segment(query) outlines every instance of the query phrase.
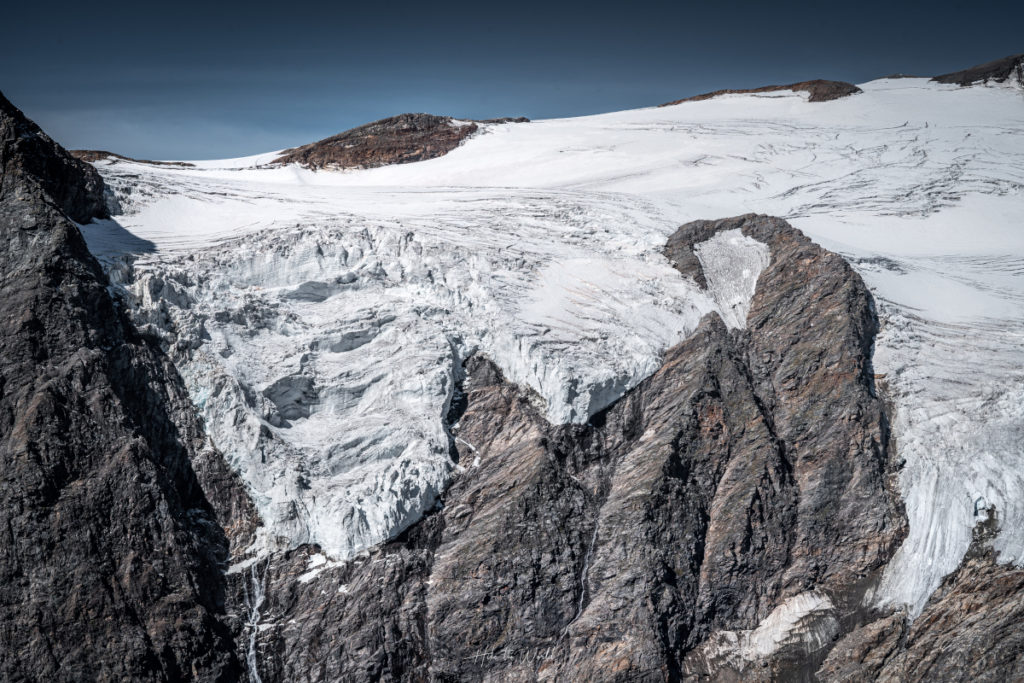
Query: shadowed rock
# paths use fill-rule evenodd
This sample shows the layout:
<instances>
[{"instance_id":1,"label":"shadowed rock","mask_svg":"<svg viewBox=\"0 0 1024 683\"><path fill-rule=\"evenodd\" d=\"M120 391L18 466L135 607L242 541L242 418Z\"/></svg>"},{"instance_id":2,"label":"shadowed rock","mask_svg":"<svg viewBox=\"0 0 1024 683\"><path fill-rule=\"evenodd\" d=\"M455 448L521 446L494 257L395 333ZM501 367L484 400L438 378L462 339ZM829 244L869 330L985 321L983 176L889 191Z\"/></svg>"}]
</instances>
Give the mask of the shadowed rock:
<instances>
[{"instance_id":1,"label":"shadowed rock","mask_svg":"<svg viewBox=\"0 0 1024 683\"><path fill-rule=\"evenodd\" d=\"M225 584L220 564L227 559L227 540L200 486L191 462L193 456L224 496L234 485L218 454L200 453L203 437L180 379L167 358L134 330L111 299L106 278L73 223L103 214L103 185L93 168L71 157L0 96L0 271L0 530L0 679L62 681L101 680L174 681L181 680L234 681L243 673L229 632L219 619L224 610Z\"/></svg>"}]
</instances>

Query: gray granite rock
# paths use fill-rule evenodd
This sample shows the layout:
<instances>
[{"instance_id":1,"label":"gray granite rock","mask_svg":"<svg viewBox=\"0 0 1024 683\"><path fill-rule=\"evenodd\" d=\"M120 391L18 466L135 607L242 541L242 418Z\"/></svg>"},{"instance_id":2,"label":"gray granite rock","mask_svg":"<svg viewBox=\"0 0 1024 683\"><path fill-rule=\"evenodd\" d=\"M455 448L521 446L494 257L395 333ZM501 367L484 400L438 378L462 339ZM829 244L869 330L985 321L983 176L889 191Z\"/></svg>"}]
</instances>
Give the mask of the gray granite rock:
<instances>
[{"instance_id":1,"label":"gray granite rock","mask_svg":"<svg viewBox=\"0 0 1024 683\"><path fill-rule=\"evenodd\" d=\"M222 571L228 544L189 462L203 436L179 377L171 363L128 323L109 295L107 280L71 219L83 221L103 213L103 184L90 166L73 159L0 96L0 458L0 679L9 681L170 680L231 681L243 673L230 632L222 621L226 586Z\"/></svg>"}]
</instances>

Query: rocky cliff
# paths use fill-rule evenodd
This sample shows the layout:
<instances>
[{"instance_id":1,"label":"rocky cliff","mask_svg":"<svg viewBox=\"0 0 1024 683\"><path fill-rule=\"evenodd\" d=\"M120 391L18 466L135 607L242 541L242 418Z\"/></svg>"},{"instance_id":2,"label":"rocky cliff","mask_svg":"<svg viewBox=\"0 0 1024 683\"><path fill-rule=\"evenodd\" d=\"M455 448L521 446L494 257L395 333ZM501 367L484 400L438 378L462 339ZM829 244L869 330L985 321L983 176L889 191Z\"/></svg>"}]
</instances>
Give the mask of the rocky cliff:
<instances>
[{"instance_id":1,"label":"rocky cliff","mask_svg":"<svg viewBox=\"0 0 1024 683\"><path fill-rule=\"evenodd\" d=\"M227 541L199 484L190 461L202 442L201 430L172 364L128 323L109 295L107 280L73 222L105 214L102 181L90 165L74 160L0 95L0 454L0 530L0 680L141 680L237 680L242 671L230 633L222 621L226 587L221 565L227 556Z\"/></svg>"},{"instance_id":2,"label":"rocky cliff","mask_svg":"<svg viewBox=\"0 0 1024 683\"><path fill-rule=\"evenodd\" d=\"M534 395L505 381L493 363L475 356L466 363L464 414L452 416L462 474L447 491L441 507L398 539L351 563L332 567L310 547L259 565L234 578L236 601L258 592L266 596L248 629L257 635L255 664L262 680L547 680L810 679L836 638L867 620L861 599L902 538L904 523L897 496L891 491L887 419L873 379L869 355L876 325L872 302L862 282L839 257L824 251L778 218L748 216L686 225L670 240L666 251L683 273L704 280L692 247L719 232L736 231L770 245L772 262L760 280L744 330L729 331L715 313L706 318L695 335L669 351L662 369L585 425L552 426L544 418Z\"/></svg>"}]
</instances>

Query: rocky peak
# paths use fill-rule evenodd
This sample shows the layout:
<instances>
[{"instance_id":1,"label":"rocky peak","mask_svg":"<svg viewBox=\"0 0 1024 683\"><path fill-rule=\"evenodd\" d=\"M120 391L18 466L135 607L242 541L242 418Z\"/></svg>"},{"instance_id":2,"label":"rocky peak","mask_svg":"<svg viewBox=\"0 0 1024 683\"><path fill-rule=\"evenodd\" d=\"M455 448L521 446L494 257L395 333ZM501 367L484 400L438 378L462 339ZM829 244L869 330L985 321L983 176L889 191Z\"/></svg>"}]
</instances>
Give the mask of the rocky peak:
<instances>
[{"instance_id":1,"label":"rocky peak","mask_svg":"<svg viewBox=\"0 0 1024 683\"><path fill-rule=\"evenodd\" d=\"M72 221L103 215L102 184L91 166L74 159L4 99L0 98L0 360L0 528L5 530L0 559L0 680L236 681L242 671L230 635L222 623L225 588L220 564L227 558L227 540L200 485L192 463L202 461L203 435L177 372L166 357L131 326L109 293L109 282Z\"/></svg>"},{"instance_id":2,"label":"rocky peak","mask_svg":"<svg viewBox=\"0 0 1024 683\"><path fill-rule=\"evenodd\" d=\"M387 118L348 130L326 139L287 151L274 162L283 164L296 163L312 168L367 168L432 159L448 153L479 128L474 122L456 122L452 117L417 113L409 113Z\"/></svg>"},{"instance_id":3,"label":"rocky peak","mask_svg":"<svg viewBox=\"0 0 1024 683\"><path fill-rule=\"evenodd\" d=\"M286 151L273 162L281 164L296 163L313 169L326 168L344 169L351 168L371 168L388 165L408 163L441 157L454 149L479 129L479 124L496 124L529 122L526 117L492 119L477 121L455 119L449 116L440 116L422 113L406 113L372 122L343 132L323 140Z\"/></svg>"},{"instance_id":4,"label":"rocky peak","mask_svg":"<svg viewBox=\"0 0 1024 683\"><path fill-rule=\"evenodd\" d=\"M13 198L27 184L38 185L53 204L76 222L86 222L95 217L107 217L103 196L103 182L96 170L90 165L72 157L0 93L0 202Z\"/></svg>"}]
</instances>

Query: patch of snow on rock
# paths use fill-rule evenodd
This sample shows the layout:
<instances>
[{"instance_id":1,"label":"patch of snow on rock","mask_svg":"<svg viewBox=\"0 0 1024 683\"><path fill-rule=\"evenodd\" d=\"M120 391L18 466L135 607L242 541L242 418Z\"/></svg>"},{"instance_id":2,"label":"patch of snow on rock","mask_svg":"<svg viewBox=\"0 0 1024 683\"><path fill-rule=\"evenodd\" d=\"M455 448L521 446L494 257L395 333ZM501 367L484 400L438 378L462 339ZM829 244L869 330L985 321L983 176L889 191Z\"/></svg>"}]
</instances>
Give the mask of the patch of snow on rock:
<instances>
[{"instance_id":1,"label":"patch of snow on rock","mask_svg":"<svg viewBox=\"0 0 1024 683\"><path fill-rule=\"evenodd\" d=\"M770 251L767 246L742 234L741 230L735 229L718 233L708 240L694 246L694 251L700 262L711 294L724 321L730 328L744 328L760 272L770 263Z\"/></svg>"},{"instance_id":2,"label":"patch of snow on rock","mask_svg":"<svg viewBox=\"0 0 1024 683\"><path fill-rule=\"evenodd\" d=\"M752 664L760 662L777 653L785 650L802 658L820 650L832 641L839 632L839 623L834 605L828 596L815 592L804 592L789 598L779 605L753 629L747 630L714 632L696 654L703 659L727 664L741 672ZM717 669L720 665L708 668Z\"/></svg>"}]
</instances>

